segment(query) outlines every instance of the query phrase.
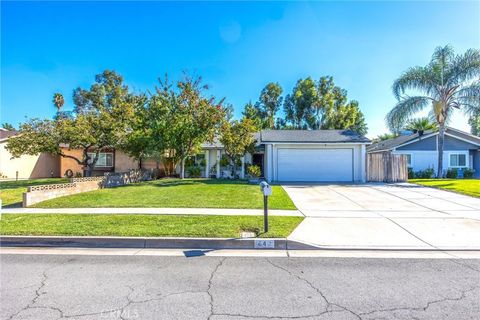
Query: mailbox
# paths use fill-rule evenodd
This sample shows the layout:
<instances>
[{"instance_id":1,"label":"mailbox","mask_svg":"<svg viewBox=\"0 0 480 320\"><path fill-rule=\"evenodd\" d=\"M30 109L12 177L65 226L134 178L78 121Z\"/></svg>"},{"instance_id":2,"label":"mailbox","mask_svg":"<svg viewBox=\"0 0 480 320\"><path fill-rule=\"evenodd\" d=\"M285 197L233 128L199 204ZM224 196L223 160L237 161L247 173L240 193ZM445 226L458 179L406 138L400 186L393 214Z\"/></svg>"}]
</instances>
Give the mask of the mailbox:
<instances>
[{"instance_id":1,"label":"mailbox","mask_svg":"<svg viewBox=\"0 0 480 320\"><path fill-rule=\"evenodd\" d=\"M272 195L272 189L270 185L265 181L262 181L260 184L260 188L263 195L264 205L264 231L265 233L268 232L268 196Z\"/></svg>"},{"instance_id":2,"label":"mailbox","mask_svg":"<svg viewBox=\"0 0 480 320\"><path fill-rule=\"evenodd\" d=\"M270 185L267 182L263 181L260 184L260 188L264 196L268 196L272 195L272 189Z\"/></svg>"}]
</instances>

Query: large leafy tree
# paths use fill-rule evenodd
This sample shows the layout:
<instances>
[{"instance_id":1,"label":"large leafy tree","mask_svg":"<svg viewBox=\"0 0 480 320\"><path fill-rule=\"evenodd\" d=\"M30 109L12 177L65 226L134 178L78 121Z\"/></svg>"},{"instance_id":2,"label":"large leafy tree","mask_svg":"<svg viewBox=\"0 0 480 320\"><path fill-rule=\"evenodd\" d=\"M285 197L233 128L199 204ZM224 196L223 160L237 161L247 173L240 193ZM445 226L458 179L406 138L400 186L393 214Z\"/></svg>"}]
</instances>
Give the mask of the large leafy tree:
<instances>
[{"instance_id":1,"label":"large leafy tree","mask_svg":"<svg viewBox=\"0 0 480 320\"><path fill-rule=\"evenodd\" d=\"M259 109L255 107L254 103L248 102L244 107L244 109L242 113L242 118L245 119L249 119L257 129L257 130L261 130L263 126L262 117Z\"/></svg>"},{"instance_id":2,"label":"large leafy tree","mask_svg":"<svg viewBox=\"0 0 480 320\"><path fill-rule=\"evenodd\" d=\"M156 110L158 110L157 115L151 123L153 129L152 136L157 137L163 144L156 149L163 149L167 152L175 165L180 164L180 177L184 179L185 173L185 161L188 157L196 154L200 147L201 143L213 140L221 125L224 121L227 113L223 105L223 100L217 101L214 96L208 97L204 93L208 90L208 86L202 83L201 77L192 77L185 75L183 79L179 81L174 85L170 84L167 79L160 82L155 95L152 99Z\"/></svg>"},{"instance_id":3,"label":"large leafy tree","mask_svg":"<svg viewBox=\"0 0 480 320\"><path fill-rule=\"evenodd\" d=\"M138 162L139 169L142 169L142 163L145 158L152 157L153 152L151 144L153 140L152 137L152 132L148 122L151 120L151 110L147 106L149 99L144 95L142 94L137 97L139 102L134 105L133 114L128 128L127 129L126 136L117 147L123 151Z\"/></svg>"},{"instance_id":4,"label":"large leafy tree","mask_svg":"<svg viewBox=\"0 0 480 320\"><path fill-rule=\"evenodd\" d=\"M262 90L258 101L255 106L259 112L258 112L262 120L262 129L274 129L275 125L275 115L279 110L282 104L283 99L282 94L283 90L279 84L271 82L266 85Z\"/></svg>"},{"instance_id":5,"label":"large leafy tree","mask_svg":"<svg viewBox=\"0 0 480 320\"><path fill-rule=\"evenodd\" d=\"M123 78L114 71L107 70L95 77L95 83L88 89L76 88L73 95L74 105L73 111L69 112L61 111L64 99L60 94L56 93L53 100L57 110L57 115L53 120L47 119L32 119L20 125L20 134L10 139L7 145L8 149L15 158L25 154L35 155L42 152L46 152L75 160L79 164L87 168L87 176L90 176L98 160L100 151L107 147L118 147L124 143L134 115L135 106L144 100L140 97L132 94L123 82ZM63 145L71 149L83 149L80 157L64 153Z\"/></svg>"},{"instance_id":6,"label":"large leafy tree","mask_svg":"<svg viewBox=\"0 0 480 320\"><path fill-rule=\"evenodd\" d=\"M393 92L398 101L396 105L388 114L386 118L388 126L395 132L420 111L430 107L431 116L435 119L439 129L438 142L438 153L437 178L443 177L443 157L445 130L446 124L454 109L459 109L467 114L472 115L480 109L480 51L476 49L467 50L464 54L455 55L454 51L450 45L436 48L429 64L423 67L421 66L413 67L404 72L393 84Z\"/></svg>"},{"instance_id":7,"label":"large leafy tree","mask_svg":"<svg viewBox=\"0 0 480 320\"><path fill-rule=\"evenodd\" d=\"M356 131L361 134L367 134L367 128L364 116L359 107L358 102L353 100L348 102L346 90L342 89L335 85L332 77L321 77L319 81L315 81L311 78L302 79L298 81L291 94L287 95L284 105L285 121L279 122L282 127L300 129L350 129Z\"/></svg>"},{"instance_id":8,"label":"large leafy tree","mask_svg":"<svg viewBox=\"0 0 480 320\"><path fill-rule=\"evenodd\" d=\"M252 120L245 118L240 121L224 122L221 128L220 141L224 147L225 153L232 164L234 176L235 177L237 169L237 164L244 155L248 152L252 153L254 152L255 142L254 133L258 130Z\"/></svg>"},{"instance_id":9,"label":"large leafy tree","mask_svg":"<svg viewBox=\"0 0 480 320\"><path fill-rule=\"evenodd\" d=\"M295 129L304 129L308 128L308 124L307 119L311 118L313 107L318 102L318 93L315 81L309 77L307 78L298 80L291 94L287 95L284 102L285 124L290 126Z\"/></svg>"}]
</instances>

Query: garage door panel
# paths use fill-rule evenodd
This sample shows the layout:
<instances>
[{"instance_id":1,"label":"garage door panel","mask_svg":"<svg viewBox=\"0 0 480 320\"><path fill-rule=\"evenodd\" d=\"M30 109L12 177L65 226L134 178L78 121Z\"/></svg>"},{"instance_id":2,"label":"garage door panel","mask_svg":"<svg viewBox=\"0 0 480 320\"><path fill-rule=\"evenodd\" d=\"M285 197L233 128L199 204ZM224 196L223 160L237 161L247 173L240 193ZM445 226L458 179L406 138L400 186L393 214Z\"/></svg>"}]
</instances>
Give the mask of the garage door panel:
<instances>
[{"instance_id":1,"label":"garage door panel","mask_svg":"<svg viewBox=\"0 0 480 320\"><path fill-rule=\"evenodd\" d=\"M288 149L277 149L277 175L279 181L342 181L349 182L353 181L353 149L349 148L340 149L338 148L321 148L308 148Z\"/></svg>"}]
</instances>

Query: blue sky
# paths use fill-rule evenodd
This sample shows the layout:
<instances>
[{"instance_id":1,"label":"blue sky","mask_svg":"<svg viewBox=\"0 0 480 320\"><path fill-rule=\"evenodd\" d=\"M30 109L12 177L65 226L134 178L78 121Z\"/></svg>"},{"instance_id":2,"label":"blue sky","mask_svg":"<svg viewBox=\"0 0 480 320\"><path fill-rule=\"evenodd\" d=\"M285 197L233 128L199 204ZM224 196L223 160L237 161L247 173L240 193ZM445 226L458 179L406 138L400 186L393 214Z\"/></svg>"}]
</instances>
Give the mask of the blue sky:
<instances>
[{"instance_id":1,"label":"blue sky","mask_svg":"<svg viewBox=\"0 0 480 320\"><path fill-rule=\"evenodd\" d=\"M480 2L387 2L214 2L204 3L175 2L1 2L1 122L9 122L17 125L28 117L51 117L55 111L51 102L53 93L59 91L67 97L67 108L72 106L71 93L76 86L88 87L93 81L95 75L105 69L114 69L123 75L127 84L135 90L153 89L159 76L167 72L175 78L185 70L201 75L211 87L211 92L233 104L237 118L247 101L255 101L264 85L271 81L279 82L286 93L290 92L298 78L309 76L316 78L325 75L333 75L336 84L348 90L348 98L358 100L367 120L371 138L386 131L384 118L395 102L391 89L392 81L408 67L427 64L436 45L452 44L458 53L470 48L480 48ZM458 128L468 130L465 117L456 114L452 125Z\"/></svg>"}]
</instances>

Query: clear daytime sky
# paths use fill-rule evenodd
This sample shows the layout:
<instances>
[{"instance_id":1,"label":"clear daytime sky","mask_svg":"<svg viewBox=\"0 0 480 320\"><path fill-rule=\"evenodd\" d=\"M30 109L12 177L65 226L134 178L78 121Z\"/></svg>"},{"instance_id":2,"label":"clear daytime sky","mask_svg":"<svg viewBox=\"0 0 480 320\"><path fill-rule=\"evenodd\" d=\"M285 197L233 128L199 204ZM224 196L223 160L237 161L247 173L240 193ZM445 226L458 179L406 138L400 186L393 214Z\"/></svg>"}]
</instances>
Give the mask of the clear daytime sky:
<instances>
[{"instance_id":1,"label":"clear daytime sky","mask_svg":"<svg viewBox=\"0 0 480 320\"><path fill-rule=\"evenodd\" d=\"M349 99L358 100L367 120L370 137L386 132L384 117L396 102L390 90L392 83L407 67L427 64L435 47L451 43L458 53L470 48L480 48L480 2L413 2L344 2L134 2L1 2L1 122L10 122L16 126L27 117L52 117L55 111L52 102L52 94L58 91L65 95L67 108L72 106L71 93L76 86L89 87L95 75L105 69L113 69L122 74L126 83L135 90L154 89L158 77L168 72L170 76L177 77L185 70L201 75L211 87L211 93L226 100L234 105L236 118L240 116L245 102L257 100L261 89L268 82L277 82L289 93L299 78L310 76L317 79L325 74L333 76L336 84L347 90ZM450 125L468 131L466 118L457 114Z\"/></svg>"}]
</instances>

